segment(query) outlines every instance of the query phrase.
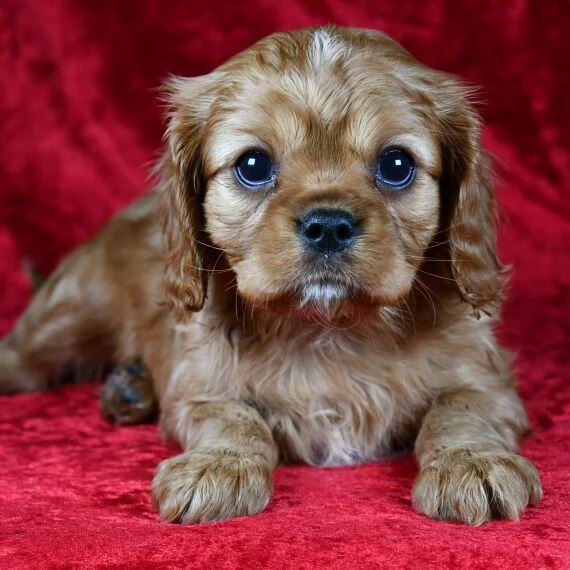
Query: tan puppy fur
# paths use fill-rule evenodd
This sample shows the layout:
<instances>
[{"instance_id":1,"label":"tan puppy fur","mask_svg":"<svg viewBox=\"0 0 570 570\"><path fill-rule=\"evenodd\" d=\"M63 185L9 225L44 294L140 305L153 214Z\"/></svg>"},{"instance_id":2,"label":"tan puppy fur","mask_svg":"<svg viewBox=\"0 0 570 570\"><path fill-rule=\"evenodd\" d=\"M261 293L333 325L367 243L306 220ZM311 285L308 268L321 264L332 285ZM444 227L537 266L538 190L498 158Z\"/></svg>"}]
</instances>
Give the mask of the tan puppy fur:
<instances>
[{"instance_id":1,"label":"tan puppy fur","mask_svg":"<svg viewBox=\"0 0 570 570\"><path fill-rule=\"evenodd\" d=\"M205 77L172 79L166 90L171 109L158 187L110 222L100 235L73 253L43 286L11 334L0 344L0 392L42 389L57 380L66 364L123 363L135 357L142 359L154 378L163 433L184 448L182 454L160 464L153 483L153 498L164 520L191 523L257 513L270 501L273 470L282 459L318 465L343 465L378 460L415 443L420 472L413 490L414 508L430 517L477 525L494 517L515 519L541 498L541 481L531 462L515 454L529 425L511 378L508 355L498 346L491 327L499 311L505 280L495 249L493 192L480 139L480 124L463 87L453 77L424 67L392 39L373 31L328 27L271 35ZM343 211L355 222L351 246L333 255L312 253L300 233L303 217L316 209ZM404 190L388 187L375 175L379 158L389 148L403 149L415 163L414 180ZM263 188L248 189L237 179L236 163L251 150L264 152L274 163L273 177Z\"/></svg>"}]
</instances>

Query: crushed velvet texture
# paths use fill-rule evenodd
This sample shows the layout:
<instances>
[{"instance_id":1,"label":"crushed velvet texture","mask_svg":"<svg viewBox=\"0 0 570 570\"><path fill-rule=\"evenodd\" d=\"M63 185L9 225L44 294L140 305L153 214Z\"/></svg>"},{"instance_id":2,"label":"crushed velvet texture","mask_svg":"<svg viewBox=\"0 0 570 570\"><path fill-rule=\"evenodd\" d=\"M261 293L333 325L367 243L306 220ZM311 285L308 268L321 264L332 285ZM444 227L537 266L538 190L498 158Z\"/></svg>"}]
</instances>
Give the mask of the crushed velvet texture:
<instances>
[{"instance_id":1,"label":"crushed velvet texture","mask_svg":"<svg viewBox=\"0 0 570 570\"><path fill-rule=\"evenodd\" d=\"M161 442L155 426L112 428L98 418L97 386L74 386L54 393L0 398L0 568L173 568L458 567L570 568L570 249L570 123L566 100L570 89L569 8L565 0L530 1L421 0L347 3L340 0L236 3L141 0L83 2L67 0L1 0L0 11L0 334L9 330L32 292L22 268L23 261L49 272L64 253L96 231L112 213L141 193L147 185L147 168L161 142L160 112L153 89L169 73L193 75L205 72L256 39L273 31L325 22L373 27L388 32L428 65L454 72L481 86L486 146L496 154L500 178L498 191L508 224L501 237L502 258L514 264L513 282L499 335L516 352L520 388L536 431L524 448L542 473L545 502L525 513L520 523L493 522L476 529L428 520L412 512L409 493L417 470L412 457L345 469L279 468L274 497L260 516L195 527L161 524L150 503L149 486L156 463L176 451Z\"/></svg>"}]
</instances>

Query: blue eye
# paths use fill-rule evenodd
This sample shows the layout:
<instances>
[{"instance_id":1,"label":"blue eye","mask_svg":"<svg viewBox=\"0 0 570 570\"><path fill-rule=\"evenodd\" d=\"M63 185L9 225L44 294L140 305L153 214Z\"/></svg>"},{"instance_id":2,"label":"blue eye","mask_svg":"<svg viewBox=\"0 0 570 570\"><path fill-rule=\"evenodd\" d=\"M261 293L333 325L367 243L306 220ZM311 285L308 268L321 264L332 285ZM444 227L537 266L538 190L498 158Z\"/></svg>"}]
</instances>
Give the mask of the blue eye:
<instances>
[{"instance_id":1,"label":"blue eye","mask_svg":"<svg viewBox=\"0 0 570 570\"><path fill-rule=\"evenodd\" d=\"M263 188L273 181L275 173L274 165L270 157L260 151L248 151L241 156L236 163L235 170L236 176L238 180L245 188L252 189Z\"/></svg>"},{"instance_id":2,"label":"blue eye","mask_svg":"<svg viewBox=\"0 0 570 570\"><path fill-rule=\"evenodd\" d=\"M378 186L387 187L390 189L401 190L406 188L413 181L415 173L415 165L413 159L403 150L394 148L384 151L381 155L378 161L376 171L376 181Z\"/></svg>"}]
</instances>

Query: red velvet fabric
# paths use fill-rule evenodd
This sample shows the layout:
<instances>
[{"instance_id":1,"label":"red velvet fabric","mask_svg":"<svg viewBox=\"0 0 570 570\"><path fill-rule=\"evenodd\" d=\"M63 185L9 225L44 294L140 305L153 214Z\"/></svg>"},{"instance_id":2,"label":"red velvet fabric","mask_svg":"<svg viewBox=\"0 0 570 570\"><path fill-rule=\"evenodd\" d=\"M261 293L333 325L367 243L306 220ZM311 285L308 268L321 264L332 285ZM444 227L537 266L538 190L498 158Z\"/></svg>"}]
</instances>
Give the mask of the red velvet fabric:
<instances>
[{"instance_id":1,"label":"red velvet fabric","mask_svg":"<svg viewBox=\"0 0 570 570\"><path fill-rule=\"evenodd\" d=\"M359 0L219 1L111 0L1 0L0 11L0 334L8 331L30 297L30 287L21 269L23 259L46 271L52 269L61 256L97 230L111 214L144 190L148 165L161 141L160 113L153 90L168 73L200 75L261 36L277 30L327 22L381 28L395 37L427 64L457 73L481 86L487 145L497 156L500 178L498 190L508 222L501 239L503 258L514 263L513 286L499 335L517 354L520 388L536 430L524 450L542 472L545 502L525 514L520 522L493 522L476 529L427 520L411 511L410 490L417 469L411 457L342 470L284 467L277 471L275 496L260 516L195 527L162 524L150 504L148 489L156 463L176 451L159 441L156 427L112 428L97 417L97 386L75 386L52 393L0 398L0 568L316 568L427 568L570 568L570 385L569 381L570 301L570 122L566 104L570 87L570 11L566 0L461 0L388 0L373 2Z\"/></svg>"}]
</instances>

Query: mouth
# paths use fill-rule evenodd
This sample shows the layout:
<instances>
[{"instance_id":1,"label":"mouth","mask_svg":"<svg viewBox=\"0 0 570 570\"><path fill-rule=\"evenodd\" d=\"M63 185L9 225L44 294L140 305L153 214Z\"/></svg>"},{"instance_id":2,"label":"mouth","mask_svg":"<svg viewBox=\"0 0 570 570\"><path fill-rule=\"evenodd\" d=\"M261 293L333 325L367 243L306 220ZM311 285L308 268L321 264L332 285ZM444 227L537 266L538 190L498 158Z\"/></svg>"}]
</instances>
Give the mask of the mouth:
<instances>
[{"instance_id":1,"label":"mouth","mask_svg":"<svg viewBox=\"0 0 570 570\"><path fill-rule=\"evenodd\" d=\"M299 304L300 308L304 308L312 306L327 310L336 307L344 301L348 300L350 296L349 289L346 285L338 282L328 281L320 281L318 282L310 283L303 286L299 291Z\"/></svg>"},{"instance_id":2,"label":"mouth","mask_svg":"<svg viewBox=\"0 0 570 570\"><path fill-rule=\"evenodd\" d=\"M336 279L323 279L304 283L295 290L295 294L290 297L289 314L296 314L320 324L327 323L337 326L348 326L374 313L378 306L376 300L368 293L353 283L349 283Z\"/></svg>"},{"instance_id":3,"label":"mouth","mask_svg":"<svg viewBox=\"0 0 570 570\"><path fill-rule=\"evenodd\" d=\"M338 326L348 326L375 313L380 304L378 299L373 296L371 292L349 281L331 277L326 279L322 277L318 279L306 279L276 293L260 298L241 296L247 303L261 310L263 315L270 317L280 315L285 315L314 323Z\"/></svg>"},{"instance_id":4,"label":"mouth","mask_svg":"<svg viewBox=\"0 0 570 570\"><path fill-rule=\"evenodd\" d=\"M323 262L314 265L299 276L293 289L292 302L303 311L316 311L320 313L331 314L345 310L362 299L363 290L357 276L353 274L349 267L339 263Z\"/></svg>"}]
</instances>

